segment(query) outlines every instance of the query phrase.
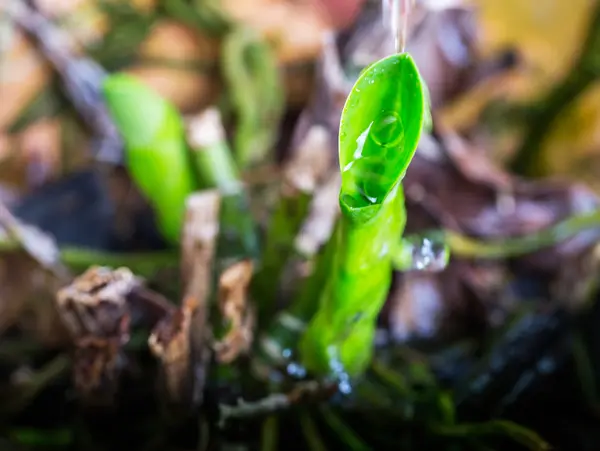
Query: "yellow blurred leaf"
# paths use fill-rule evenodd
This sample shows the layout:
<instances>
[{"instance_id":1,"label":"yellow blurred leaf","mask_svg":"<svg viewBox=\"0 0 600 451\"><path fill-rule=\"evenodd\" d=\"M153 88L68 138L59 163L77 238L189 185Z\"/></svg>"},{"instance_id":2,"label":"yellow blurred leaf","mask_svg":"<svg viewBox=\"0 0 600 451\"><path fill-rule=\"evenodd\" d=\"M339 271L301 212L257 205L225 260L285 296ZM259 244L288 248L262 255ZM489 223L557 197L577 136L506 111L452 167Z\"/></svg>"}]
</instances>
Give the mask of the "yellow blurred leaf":
<instances>
[{"instance_id":1,"label":"yellow blurred leaf","mask_svg":"<svg viewBox=\"0 0 600 451\"><path fill-rule=\"evenodd\" d=\"M479 17L482 34L481 49L484 54L489 54L507 47L517 48L524 58L527 66L533 68L529 76L528 89L522 89L523 93L533 96L538 95L563 76L577 56L586 32L591 9L596 4L596 0L474 0L479 8Z\"/></svg>"},{"instance_id":2,"label":"yellow blurred leaf","mask_svg":"<svg viewBox=\"0 0 600 451\"><path fill-rule=\"evenodd\" d=\"M597 176L600 163L600 83L596 83L579 97L576 102L563 112L550 131L544 142L542 155L544 159L540 164L544 164L548 173L573 176L586 181L593 185L595 189L600 189L600 181Z\"/></svg>"}]
</instances>

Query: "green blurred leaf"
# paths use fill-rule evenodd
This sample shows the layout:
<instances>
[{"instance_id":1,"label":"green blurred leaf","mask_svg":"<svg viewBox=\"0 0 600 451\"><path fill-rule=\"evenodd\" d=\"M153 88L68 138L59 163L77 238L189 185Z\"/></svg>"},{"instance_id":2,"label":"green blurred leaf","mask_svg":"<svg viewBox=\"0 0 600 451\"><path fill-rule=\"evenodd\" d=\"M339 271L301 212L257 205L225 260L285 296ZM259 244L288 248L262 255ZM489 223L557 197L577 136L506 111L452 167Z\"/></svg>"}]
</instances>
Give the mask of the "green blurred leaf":
<instances>
[{"instance_id":1,"label":"green blurred leaf","mask_svg":"<svg viewBox=\"0 0 600 451\"><path fill-rule=\"evenodd\" d=\"M122 74L116 74L108 77L104 83L103 90L109 111L125 143L125 155L129 171L134 181L155 209L159 225L164 236L172 243L178 242L182 226L186 199L195 189L196 182L187 148L182 120L176 108L151 89L133 77Z\"/></svg>"}]
</instances>

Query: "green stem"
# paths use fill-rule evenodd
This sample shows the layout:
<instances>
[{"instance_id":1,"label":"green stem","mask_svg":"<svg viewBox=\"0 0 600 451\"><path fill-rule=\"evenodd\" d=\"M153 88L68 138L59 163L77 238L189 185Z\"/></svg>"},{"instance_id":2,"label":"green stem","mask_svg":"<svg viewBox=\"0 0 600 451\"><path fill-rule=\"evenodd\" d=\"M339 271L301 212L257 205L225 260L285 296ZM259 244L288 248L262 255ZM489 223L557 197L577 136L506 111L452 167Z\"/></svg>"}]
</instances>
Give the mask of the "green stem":
<instances>
[{"instance_id":1,"label":"green stem","mask_svg":"<svg viewBox=\"0 0 600 451\"><path fill-rule=\"evenodd\" d=\"M10 414L19 412L23 409L49 384L68 370L71 365L71 358L67 355L59 355L34 374L29 382L21 390L15 389L14 397L3 403L2 410L3 415Z\"/></svg>"},{"instance_id":2,"label":"green stem","mask_svg":"<svg viewBox=\"0 0 600 451\"><path fill-rule=\"evenodd\" d=\"M119 253L111 253L90 249L70 247L64 247L60 249L61 261L66 265L75 270L83 270L94 265L114 267L113 268L124 266L129 268L137 274L144 276L152 276L160 269L166 267L173 267L179 264L179 253L171 251L159 252ZM5 238L0 240L0 253L17 251L22 249L21 245L17 242Z\"/></svg>"},{"instance_id":3,"label":"green stem","mask_svg":"<svg viewBox=\"0 0 600 451\"><path fill-rule=\"evenodd\" d=\"M594 211L568 218L549 228L521 237L511 238L489 242L479 241L451 231L443 231L444 240L450 248L452 254L457 256L481 259L496 259L518 257L537 251L543 248L553 246L568 239L585 230L600 227L600 211Z\"/></svg>"},{"instance_id":4,"label":"green stem","mask_svg":"<svg viewBox=\"0 0 600 451\"><path fill-rule=\"evenodd\" d=\"M277 417L273 415L268 416L263 424L261 442L261 451L276 451L278 448L278 433L279 421Z\"/></svg>"},{"instance_id":5,"label":"green stem","mask_svg":"<svg viewBox=\"0 0 600 451\"><path fill-rule=\"evenodd\" d=\"M300 425L310 450L315 451L327 451L327 448L320 434L316 425L310 415L306 411L301 411L299 417Z\"/></svg>"},{"instance_id":6,"label":"green stem","mask_svg":"<svg viewBox=\"0 0 600 451\"><path fill-rule=\"evenodd\" d=\"M222 198L220 219L221 229L219 239L217 255L222 263L226 267L234 261L238 261L244 259L256 259L259 253L258 248L259 244L253 217L251 216L250 209L249 200L245 192L227 196Z\"/></svg>"},{"instance_id":7,"label":"green stem","mask_svg":"<svg viewBox=\"0 0 600 451\"><path fill-rule=\"evenodd\" d=\"M135 253L109 253L86 249L76 248L63 248L61 251L61 260L67 265L75 269L83 269L93 265L116 267L122 266L127 267L137 274L144 276L149 276L154 274L158 270L165 267L173 267L178 265L179 261L179 255L177 252Z\"/></svg>"},{"instance_id":8,"label":"green stem","mask_svg":"<svg viewBox=\"0 0 600 451\"><path fill-rule=\"evenodd\" d=\"M546 451L550 449L550 445L541 438L538 434L531 430L512 422L503 420L493 420L485 423L481 423L437 426L432 427L434 433L447 437L462 437L466 438L483 437L507 437L511 439L532 451Z\"/></svg>"},{"instance_id":9,"label":"green stem","mask_svg":"<svg viewBox=\"0 0 600 451\"><path fill-rule=\"evenodd\" d=\"M409 395L411 390L407 382L402 375L402 374L395 372L388 368L376 359L371 362L371 367L375 375L384 382L391 387L401 396L405 397Z\"/></svg>"},{"instance_id":10,"label":"green stem","mask_svg":"<svg viewBox=\"0 0 600 451\"><path fill-rule=\"evenodd\" d=\"M366 451L371 449L359 436L355 434L349 426L345 424L341 418L327 406L321 406L319 409L325 421L334 432L345 445L344 449L355 451Z\"/></svg>"},{"instance_id":11,"label":"green stem","mask_svg":"<svg viewBox=\"0 0 600 451\"><path fill-rule=\"evenodd\" d=\"M349 391L349 378L361 375L368 366L373 350L377 318L386 299L391 282L393 252L407 220L401 181L416 150L424 124L426 101L422 80L414 61L407 53L400 53L384 58L365 69L355 84L345 104L340 123L339 138L339 157L341 176L341 187L339 199L342 214L335 238L337 246L330 275L319 300L319 307L308 326L300 342L302 362L310 372L336 378L341 392Z\"/></svg>"},{"instance_id":12,"label":"green stem","mask_svg":"<svg viewBox=\"0 0 600 451\"><path fill-rule=\"evenodd\" d=\"M240 26L228 35L223 43L222 58L222 70L235 111L236 129L234 144L236 161L242 169L265 160L271 149L278 125L278 116L283 104L278 68L268 46L249 30Z\"/></svg>"},{"instance_id":13,"label":"green stem","mask_svg":"<svg viewBox=\"0 0 600 451\"><path fill-rule=\"evenodd\" d=\"M365 370L371 358L375 331L375 322L386 298L391 282L392 268L391 247L403 230L405 216L403 192L399 182L381 204L353 209L342 203L343 213L336 235L337 247L330 275L320 299L319 309L309 325L301 341L300 348L303 361L307 368L319 374L334 374L339 376L343 374L356 375Z\"/></svg>"},{"instance_id":14,"label":"green stem","mask_svg":"<svg viewBox=\"0 0 600 451\"><path fill-rule=\"evenodd\" d=\"M258 315L259 321L263 324L271 319L276 307L276 299L281 278L286 264L295 251L294 240L309 209L311 194L302 192L295 192L290 195L281 194L270 223L266 236L262 257L261 267L253 279L252 288L253 297L258 301L259 314Z\"/></svg>"},{"instance_id":15,"label":"green stem","mask_svg":"<svg viewBox=\"0 0 600 451\"><path fill-rule=\"evenodd\" d=\"M575 333L573 339L572 350L576 371L582 391L588 404L593 405L597 404L598 400L598 393L596 381L594 374L594 366L589 351L583 338L580 333Z\"/></svg>"}]
</instances>

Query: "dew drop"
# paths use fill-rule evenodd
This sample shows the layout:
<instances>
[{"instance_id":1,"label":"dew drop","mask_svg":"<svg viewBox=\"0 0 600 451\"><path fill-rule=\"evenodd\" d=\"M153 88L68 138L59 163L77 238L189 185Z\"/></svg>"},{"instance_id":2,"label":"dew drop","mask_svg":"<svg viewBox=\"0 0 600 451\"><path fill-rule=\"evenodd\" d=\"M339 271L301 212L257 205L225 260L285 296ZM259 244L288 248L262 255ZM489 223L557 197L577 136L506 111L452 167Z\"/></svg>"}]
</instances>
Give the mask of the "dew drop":
<instances>
[{"instance_id":1,"label":"dew drop","mask_svg":"<svg viewBox=\"0 0 600 451\"><path fill-rule=\"evenodd\" d=\"M352 197L345 198L345 203L356 208L383 202L390 190L396 183L398 179L396 170L399 158L402 158L402 153L398 151L402 147L404 140L404 130L401 118L396 112L383 110L356 139L356 145L351 156L351 160L346 163L342 169L342 185L343 191Z\"/></svg>"},{"instance_id":2,"label":"dew drop","mask_svg":"<svg viewBox=\"0 0 600 451\"><path fill-rule=\"evenodd\" d=\"M443 239L433 236L419 236L412 238L408 238L404 241L409 245L411 262L409 269L431 272L437 272L443 270L447 265L450 253L448 246L444 243Z\"/></svg>"},{"instance_id":3,"label":"dew drop","mask_svg":"<svg viewBox=\"0 0 600 451\"><path fill-rule=\"evenodd\" d=\"M370 135L375 143L383 147L400 147L404 142L404 129L402 121L400 117L396 112L390 111L384 111L374 120L370 129Z\"/></svg>"}]
</instances>

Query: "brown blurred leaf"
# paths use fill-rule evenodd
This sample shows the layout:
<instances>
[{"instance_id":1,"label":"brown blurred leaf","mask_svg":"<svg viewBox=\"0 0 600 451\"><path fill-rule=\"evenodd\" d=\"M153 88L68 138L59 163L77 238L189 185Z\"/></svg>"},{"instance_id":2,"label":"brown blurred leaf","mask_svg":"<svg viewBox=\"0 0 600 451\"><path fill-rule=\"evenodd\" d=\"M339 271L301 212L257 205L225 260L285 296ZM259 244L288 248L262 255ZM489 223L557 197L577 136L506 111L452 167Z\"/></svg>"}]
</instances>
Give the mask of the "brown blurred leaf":
<instances>
[{"instance_id":1,"label":"brown blurred leaf","mask_svg":"<svg viewBox=\"0 0 600 451\"><path fill-rule=\"evenodd\" d=\"M413 271L398 275L386 307L388 324L394 341L403 341L416 338L430 338L442 336L449 339L459 338L465 334L476 335L493 319L493 315L502 300L500 296L506 283L506 274L500 264L475 265L464 261L453 260L447 268L439 274L421 273Z\"/></svg>"},{"instance_id":2,"label":"brown blurred leaf","mask_svg":"<svg viewBox=\"0 0 600 451\"><path fill-rule=\"evenodd\" d=\"M183 111L192 111L197 110L215 101L220 91L215 72L217 66L219 45L215 39L208 37L189 27L170 20L164 20L157 23L139 49L139 57L143 62L135 65L126 71L138 77Z\"/></svg>"},{"instance_id":3,"label":"brown blurred leaf","mask_svg":"<svg viewBox=\"0 0 600 451\"><path fill-rule=\"evenodd\" d=\"M127 297L135 287L140 286L140 282L126 267L115 270L101 267L91 267L69 285L58 291L56 297L61 317L71 333L75 347L74 362L74 378L76 386L84 397L95 402L110 402L117 389L119 373L123 366L122 346L128 342L130 337L130 311L127 302Z\"/></svg>"},{"instance_id":4,"label":"brown blurred leaf","mask_svg":"<svg viewBox=\"0 0 600 451\"><path fill-rule=\"evenodd\" d=\"M231 265L221 274L219 282L219 307L223 320L228 324L225 336L213 345L219 362L224 363L229 363L236 359L239 355L248 351L253 341L254 333L255 313L247 298L247 291L253 272L253 263L249 260L244 260Z\"/></svg>"},{"instance_id":5,"label":"brown blurred leaf","mask_svg":"<svg viewBox=\"0 0 600 451\"><path fill-rule=\"evenodd\" d=\"M320 51L321 47L321 35L329 27L322 11L317 10L311 2L289 2L281 0L223 0L222 4L225 11L236 19L260 32L274 47L279 61L284 64L315 60Z\"/></svg>"},{"instance_id":6,"label":"brown blurred leaf","mask_svg":"<svg viewBox=\"0 0 600 451\"><path fill-rule=\"evenodd\" d=\"M20 251L4 252L0 261L0 333L5 331L12 326L21 326L26 333L34 337L45 346L52 347L60 346L66 343L68 338L53 301L54 294L60 285L57 279L41 268L38 263L25 253Z\"/></svg>"},{"instance_id":7,"label":"brown blurred leaf","mask_svg":"<svg viewBox=\"0 0 600 451\"><path fill-rule=\"evenodd\" d=\"M147 342L151 351L161 362L167 391L170 401L181 402L197 401L192 395L192 390L197 390L201 393L205 380L198 381L199 372L194 371L195 365L194 344L191 339L194 327L199 326L203 328L204 324L198 324L194 319L199 315L205 316L207 312L199 312L200 305L197 299L189 297L184 300L181 308L176 310L169 316L160 321L153 330ZM195 387L195 382L200 382L200 387Z\"/></svg>"},{"instance_id":8,"label":"brown blurred leaf","mask_svg":"<svg viewBox=\"0 0 600 451\"><path fill-rule=\"evenodd\" d=\"M405 181L408 204L417 207L430 218L425 224L434 218L446 227L481 237L496 237L520 235L545 228L572 214L593 210L597 205L597 200L591 191L579 185L558 181L548 181L532 182L512 177L489 161L483 153L452 132L438 127L439 145L434 145L426 154L423 144L409 169ZM415 211L412 218L416 218L420 215ZM411 218L409 213L409 228L411 225Z\"/></svg>"}]
</instances>

